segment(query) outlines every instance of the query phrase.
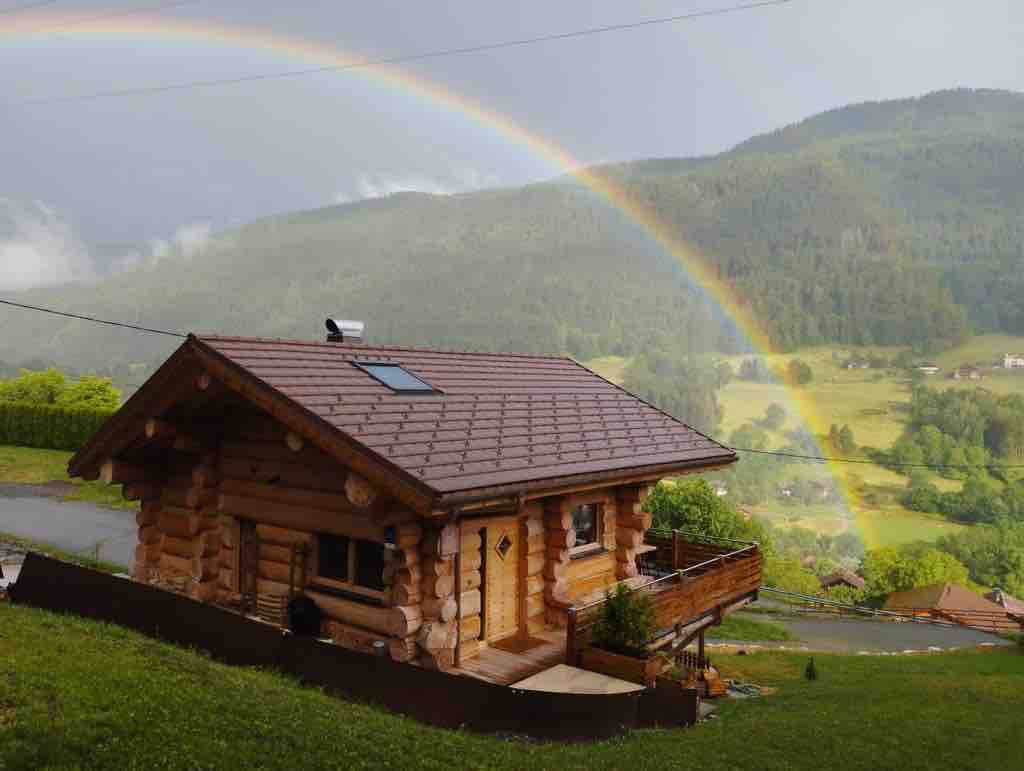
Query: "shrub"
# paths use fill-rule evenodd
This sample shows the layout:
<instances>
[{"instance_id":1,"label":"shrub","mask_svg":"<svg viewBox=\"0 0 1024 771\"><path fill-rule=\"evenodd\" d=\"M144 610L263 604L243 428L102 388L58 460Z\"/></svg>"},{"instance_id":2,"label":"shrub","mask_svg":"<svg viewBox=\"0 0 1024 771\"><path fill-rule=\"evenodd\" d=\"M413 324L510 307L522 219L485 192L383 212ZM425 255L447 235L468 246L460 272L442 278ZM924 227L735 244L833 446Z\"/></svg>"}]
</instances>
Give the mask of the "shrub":
<instances>
[{"instance_id":1,"label":"shrub","mask_svg":"<svg viewBox=\"0 0 1024 771\"><path fill-rule=\"evenodd\" d=\"M592 637L593 645L617 653L634 656L646 656L645 646L657 630L653 603L647 594L632 590L621 583L616 585L614 592L606 592L606 601L601 608L601 615L594 628Z\"/></svg>"},{"instance_id":2,"label":"shrub","mask_svg":"<svg viewBox=\"0 0 1024 771\"><path fill-rule=\"evenodd\" d=\"M15 402L0 402L0 444L74 451L80 449L86 441L111 415L113 411L101 409L65 407Z\"/></svg>"}]
</instances>

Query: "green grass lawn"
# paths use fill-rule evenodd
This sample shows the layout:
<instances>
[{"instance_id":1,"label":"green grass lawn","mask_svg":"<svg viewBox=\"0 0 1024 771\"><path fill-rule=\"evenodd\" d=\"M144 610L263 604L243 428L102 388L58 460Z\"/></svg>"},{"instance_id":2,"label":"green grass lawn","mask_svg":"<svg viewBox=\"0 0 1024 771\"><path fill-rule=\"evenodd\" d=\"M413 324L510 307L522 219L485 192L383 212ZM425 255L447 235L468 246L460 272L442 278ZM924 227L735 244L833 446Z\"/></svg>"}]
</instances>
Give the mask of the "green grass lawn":
<instances>
[{"instance_id":1,"label":"green grass lawn","mask_svg":"<svg viewBox=\"0 0 1024 771\"><path fill-rule=\"evenodd\" d=\"M796 639L784 626L773 622L754 619L744 614L730 614L725 617L720 625L709 628L706 634L711 639L742 641L788 641Z\"/></svg>"},{"instance_id":2,"label":"green grass lawn","mask_svg":"<svg viewBox=\"0 0 1024 771\"><path fill-rule=\"evenodd\" d=\"M67 500L85 501L109 507L131 509L136 508L138 504L122 499L120 485L106 485L99 481L91 482L70 479L67 474L67 465L72 453L61 451L0 445L0 483L43 484L50 482L67 482L74 486L60 496Z\"/></svg>"},{"instance_id":3,"label":"green grass lawn","mask_svg":"<svg viewBox=\"0 0 1024 771\"><path fill-rule=\"evenodd\" d=\"M803 680L807 656L773 651L715 658L725 676L778 688L777 694L759 700L719 700L719 719L688 730L642 730L620 740L586 745L550 745L429 728L374 708L335 699L274 674L219 665L203 657L110 625L0 604L0 769L336 768L639 769L697 768L715 769L907 769L1020 768L1019 716L1024 708L1024 654L1006 651L970 652L900 657L815 656L819 680Z\"/></svg>"}]
</instances>

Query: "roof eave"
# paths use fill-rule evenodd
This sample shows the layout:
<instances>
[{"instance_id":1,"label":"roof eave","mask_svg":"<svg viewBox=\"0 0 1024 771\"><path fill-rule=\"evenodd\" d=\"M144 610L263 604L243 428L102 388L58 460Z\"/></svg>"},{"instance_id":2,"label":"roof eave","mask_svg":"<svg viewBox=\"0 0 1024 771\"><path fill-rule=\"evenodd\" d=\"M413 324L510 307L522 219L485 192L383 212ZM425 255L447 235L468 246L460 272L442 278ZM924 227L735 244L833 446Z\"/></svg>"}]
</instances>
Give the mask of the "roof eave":
<instances>
[{"instance_id":1,"label":"roof eave","mask_svg":"<svg viewBox=\"0 0 1024 771\"><path fill-rule=\"evenodd\" d=\"M144 420L161 411L159 403L172 399L179 389L173 387L176 373L192 361L191 338L187 338L156 371L86 442L68 461L68 475L73 478L96 479L103 463L120 449L117 445L119 434L140 419Z\"/></svg>"},{"instance_id":2,"label":"roof eave","mask_svg":"<svg viewBox=\"0 0 1024 771\"><path fill-rule=\"evenodd\" d=\"M364 474L377 484L385 479L399 499L421 513L427 513L436 509L439 495L436 490L387 459L382 457L317 414L300 404L198 338L189 336L199 360L208 371L231 388L313 443L340 462L349 465L355 459L360 461L356 471Z\"/></svg>"},{"instance_id":3,"label":"roof eave","mask_svg":"<svg viewBox=\"0 0 1024 771\"><path fill-rule=\"evenodd\" d=\"M535 480L449 492L441 495L437 505L442 509L449 509L483 501L489 501L504 497L514 498L520 496L535 498L558 494L563 491L583 485L606 486L633 481L653 480L677 474L688 474L710 471L728 466L739 459L735 453L727 452L722 455L681 463L671 463L650 465L564 476L556 476Z\"/></svg>"}]
</instances>

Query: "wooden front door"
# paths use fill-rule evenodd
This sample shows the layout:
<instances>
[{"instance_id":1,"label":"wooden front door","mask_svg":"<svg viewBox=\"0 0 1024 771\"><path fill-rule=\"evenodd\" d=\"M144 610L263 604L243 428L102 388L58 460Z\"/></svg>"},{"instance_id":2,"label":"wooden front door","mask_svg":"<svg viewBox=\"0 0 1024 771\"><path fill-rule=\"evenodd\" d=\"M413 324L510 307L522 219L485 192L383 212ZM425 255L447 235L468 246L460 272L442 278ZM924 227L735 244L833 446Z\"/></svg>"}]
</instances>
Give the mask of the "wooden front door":
<instances>
[{"instance_id":1,"label":"wooden front door","mask_svg":"<svg viewBox=\"0 0 1024 771\"><path fill-rule=\"evenodd\" d=\"M483 622L484 634L486 641L496 641L517 633L519 629L519 605L520 593L519 578L520 530L518 518L510 517L489 521L485 527L482 541L484 577L484 617Z\"/></svg>"}]
</instances>

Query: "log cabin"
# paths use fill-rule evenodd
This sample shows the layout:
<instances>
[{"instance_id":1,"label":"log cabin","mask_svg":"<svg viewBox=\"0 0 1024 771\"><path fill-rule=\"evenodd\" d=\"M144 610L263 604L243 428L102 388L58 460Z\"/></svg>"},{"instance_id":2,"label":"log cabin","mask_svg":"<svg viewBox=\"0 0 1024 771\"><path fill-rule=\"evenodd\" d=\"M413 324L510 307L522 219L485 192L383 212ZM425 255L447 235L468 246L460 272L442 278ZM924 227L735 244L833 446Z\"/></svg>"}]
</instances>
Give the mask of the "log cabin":
<instances>
[{"instance_id":1,"label":"log cabin","mask_svg":"<svg viewBox=\"0 0 1024 771\"><path fill-rule=\"evenodd\" d=\"M133 579L285 626L296 598L309 598L319 611L320 634L345 647L509 684L572 656L576 607L593 606L615 582L649 583L642 556L659 548L644 542L652 517L642 509L647 487L665 477L722 468L737 460L733 452L570 359L549 356L454 352L368 345L336 328L325 343L189 335L182 345L69 462L71 476L123 485L125 498L140 501ZM688 584L689 600L672 602L668 627L697 629L757 593L759 561L740 583ZM688 563L710 576L727 561L704 547ZM684 550L673 535L667 569L680 571Z\"/></svg>"}]
</instances>

